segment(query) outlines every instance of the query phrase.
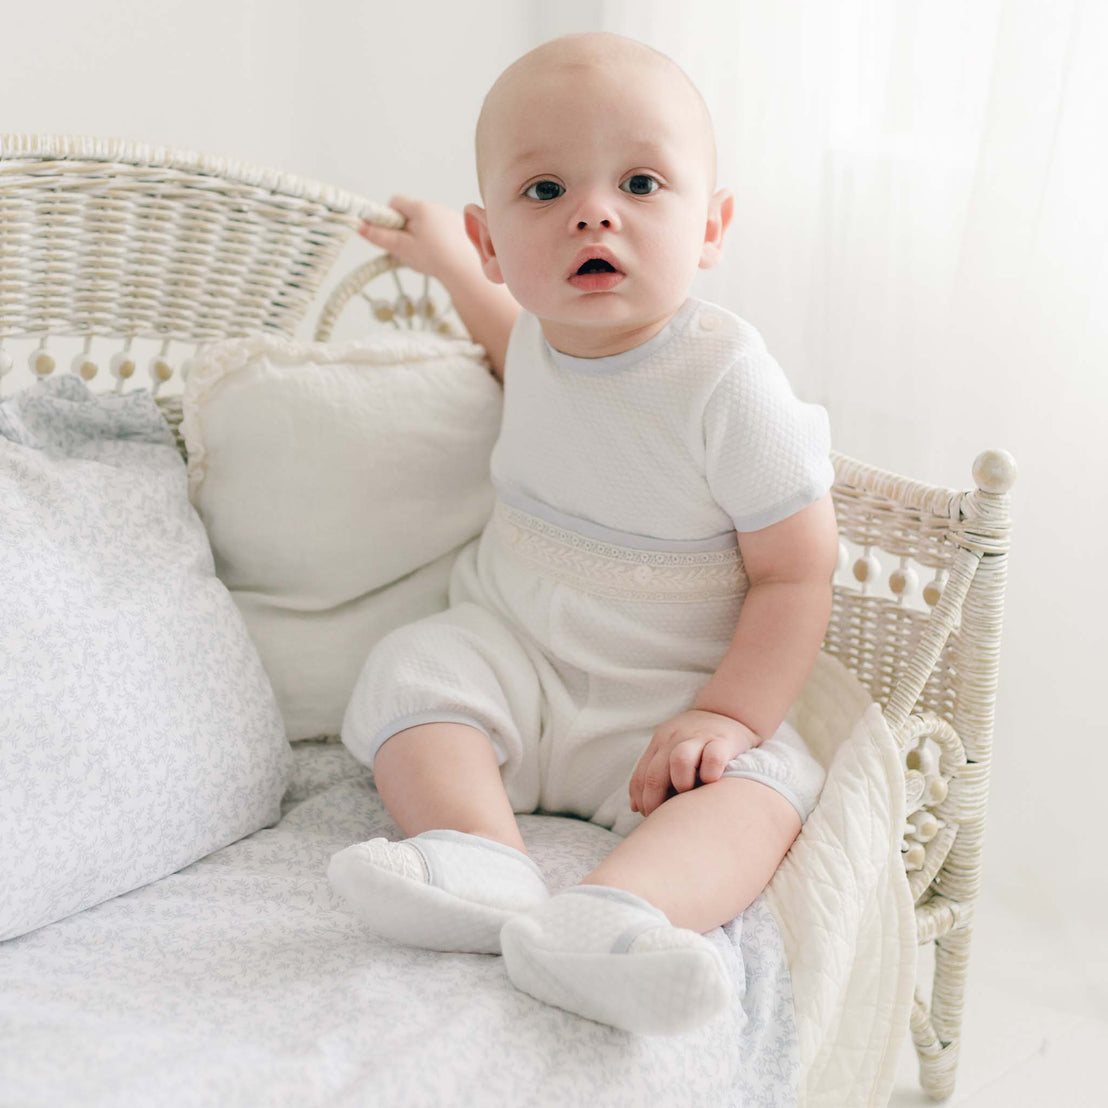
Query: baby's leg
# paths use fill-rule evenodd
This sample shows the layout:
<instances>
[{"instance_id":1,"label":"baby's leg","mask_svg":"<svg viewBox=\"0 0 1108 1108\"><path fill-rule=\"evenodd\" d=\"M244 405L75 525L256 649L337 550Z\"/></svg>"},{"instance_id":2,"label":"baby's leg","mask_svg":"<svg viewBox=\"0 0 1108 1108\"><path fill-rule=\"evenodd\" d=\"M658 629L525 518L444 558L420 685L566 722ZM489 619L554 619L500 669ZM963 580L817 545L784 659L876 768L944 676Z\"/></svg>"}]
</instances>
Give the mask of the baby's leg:
<instances>
[{"instance_id":1,"label":"baby's leg","mask_svg":"<svg viewBox=\"0 0 1108 1108\"><path fill-rule=\"evenodd\" d=\"M784 731L730 764L722 778L671 797L650 813L581 883L556 895L534 912L508 921L500 935L505 964L513 984L537 998L625 1030L660 1033L688 1030L725 1011L731 985L714 949L701 934L738 916L769 883L817 800L825 774L796 735L794 743Z\"/></svg>"},{"instance_id":2,"label":"baby's leg","mask_svg":"<svg viewBox=\"0 0 1108 1108\"><path fill-rule=\"evenodd\" d=\"M412 727L396 733L379 748L373 764L375 783L389 813L408 837L430 829L452 829L488 838L527 853L501 777L495 749L483 731L461 723L435 722Z\"/></svg>"},{"instance_id":3,"label":"baby's leg","mask_svg":"<svg viewBox=\"0 0 1108 1108\"><path fill-rule=\"evenodd\" d=\"M579 884L556 895L536 911L507 921L500 938L509 978L520 989L541 1000L601 1022L639 1033L678 1033L695 1028L725 1012L730 1001L731 983L716 949L700 934L739 915L767 884L801 827L799 815L788 801L764 784L748 780L722 779L670 798L653 811Z\"/></svg>"},{"instance_id":4,"label":"baby's leg","mask_svg":"<svg viewBox=\"0 0 1108 1108\"><path fill-rule=\"evenodd\" d=\"M380 837L346 848L333 856L327 872L332 885L375 933L394 942L443 951L500 953L499 931L511 915L540 906L550 897L541 871L528 856L500 776L496 753L484 732L464 724L439 722L420 725L397 732L380 747L373 766L378 789L390 813L409 837L396 843Z\"/></svg>"},{"instance_id":5,"label":"baby's leg","mask_svg":"<svg viewBox=\"0 0 1108 1108\"><path fill-rule=\"evenodd\" d=\"M620 888L634 893L663 911L673 926L704 932L738 917L766 887L802 827L800 817L793 805L778 792L762 783L740 778L723 778L669 798L615 847L581 883Z\"/></svg>"},{"instance_id":6,"label":"baby's leg","mask_svg":"<svg viewBox=\"0 0 1108 1108\"><path fill-rule=\"evenodd\" d=\"M512 811L524 811L538 788L536 752L542 701L538 677L523 643L503 618L475 602L465 602L392 631L371 649L348 706L341 733L345 746L372 770L380 796L407 838L395 842L381 836L349 847L333 856L327 872L333 886L374 933L395 942L437 950L500 953L499 928L513 913L538 906L550 897L541 872L527 853Z\"/></svg>"}]
</instances>

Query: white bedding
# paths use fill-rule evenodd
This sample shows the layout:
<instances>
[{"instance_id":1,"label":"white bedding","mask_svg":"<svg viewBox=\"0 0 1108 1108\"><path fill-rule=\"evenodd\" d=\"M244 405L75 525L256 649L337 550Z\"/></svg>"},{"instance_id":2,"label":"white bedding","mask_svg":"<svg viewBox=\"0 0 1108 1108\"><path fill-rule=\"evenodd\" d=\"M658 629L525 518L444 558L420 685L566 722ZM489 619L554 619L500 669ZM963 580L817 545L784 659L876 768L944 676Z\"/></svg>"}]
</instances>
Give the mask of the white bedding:
<instances>
[{"instance_id":1,"label":"white bedding","mask_svg":"<svg viewBox=\"0 0 1108 1108\"><path fill-rule=\"evenodd\" d=\"M709 937L725 954L737 984L734 1011L705 1029L670 1038L633 1036L544 1005L513 989L497 956L438 953L392 946L368 934L328 888L324 868L334 850L376 834L399 835L362 769L340 745L297 744L293 783L279 824L232 845L166 879L0 945L0 1105L24 1108L89 1105L230 1108L360 1104L396 1108L460 1105L742 1105L791 1105L799 1073L788 975L779 931L762 903ZM524 839L554 889L577 881L619 841L610 831L582 821L535 815L519 817Z\"/></svg>"},{"instance_id":2,"label":"white bedding","mask_svg":"<svg viewBox=\"0 0 1108 1108\"><path fill-rule=\"evenodd\" d=\"M376 834L399 836L363 770L340 745L297 744L293 780L279 822L156 883L0 945L0 1106L263 1106L580 1105L865 1105L886 1102L911 1000L914 962L911 903L893 829L903 822L903 783L887 730L857 685L835 660L821 657L794 719L831 765L823 799L769 889L737 920L708 934L731 967L736 987L732 1012L704 1028L675 1037L638 1037L553 1009L513 989L497 956L438 953L392 946L368 934L331 892L323 874L331 853ZM582 877L618 841L611 832L582 821L526 814L519 817L524 840L555 890Z\"/></svg>"}]
</instances>

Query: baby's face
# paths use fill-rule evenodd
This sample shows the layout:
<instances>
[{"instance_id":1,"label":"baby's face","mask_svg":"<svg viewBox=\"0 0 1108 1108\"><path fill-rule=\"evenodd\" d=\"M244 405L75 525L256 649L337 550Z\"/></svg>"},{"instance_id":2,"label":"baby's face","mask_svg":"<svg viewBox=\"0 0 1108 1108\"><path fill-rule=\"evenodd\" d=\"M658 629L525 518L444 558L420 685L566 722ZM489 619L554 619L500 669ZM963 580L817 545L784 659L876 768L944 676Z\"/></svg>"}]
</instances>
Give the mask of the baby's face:
<instances>
[{"instance_id":1,"label":"baby's face","mask_svg":"<svg viewBox=\"0 0 1108 1108\"><path fill-rule=\"evenodd\" d=\"M701 122L691 90L631 62L620 62L568 78L564 72L541 70L516 82L494 111L482 167L486 210L471 204L466 210L473 238L474 216L484 219L491 251L482 250L488 278L505 283L517 301L542 321L549 340L568 353L574 341L585 350L608 334L630 335L668 319L685 300L697 269L715 264L720 252L711 242L710 216L715 212L718 233L719 206L725 202L730 219L730 193L712 194L712 152L706 123ZM598 272L576 274L585 259L603 254L618 272L590 265Z\"/></svg>"}]
</instances>

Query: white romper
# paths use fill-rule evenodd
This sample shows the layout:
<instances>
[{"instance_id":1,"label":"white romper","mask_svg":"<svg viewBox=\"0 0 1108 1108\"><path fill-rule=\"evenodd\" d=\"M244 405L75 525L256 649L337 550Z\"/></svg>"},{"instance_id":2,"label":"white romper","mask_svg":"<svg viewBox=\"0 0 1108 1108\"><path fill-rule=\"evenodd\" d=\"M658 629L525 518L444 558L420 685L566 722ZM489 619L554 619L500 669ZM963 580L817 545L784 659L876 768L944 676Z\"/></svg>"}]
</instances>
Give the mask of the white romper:
<instances>
[{"instance_id":1,"label":"white romper","mask_svg":"<svg viewBox=\"0 0 1108 1108\"><path fill-rule=\"evenodd\" d=\"M778 523L826 494L833 483L829 423L824 407L799 401L755 328L726 309L690 296L661 332L630 351L588 360L553 350L534 315L521 310L507 347L502 424L489 466L497 498L484 532L463 548L451 569L449 608L394 630L377 642L364 664L343 720L342 741L369 768L381 744L403 729L436 720L469 723L491 738L513 811L575 814L625 835L644 817L630 810L629 779L659 724L690 708L730 646L748 585L735 534ZM754 778L784 794L805 820L817 801L825 773L788 722L769 739L728 764L726 775Z\"/></svg>"}]
</instances>

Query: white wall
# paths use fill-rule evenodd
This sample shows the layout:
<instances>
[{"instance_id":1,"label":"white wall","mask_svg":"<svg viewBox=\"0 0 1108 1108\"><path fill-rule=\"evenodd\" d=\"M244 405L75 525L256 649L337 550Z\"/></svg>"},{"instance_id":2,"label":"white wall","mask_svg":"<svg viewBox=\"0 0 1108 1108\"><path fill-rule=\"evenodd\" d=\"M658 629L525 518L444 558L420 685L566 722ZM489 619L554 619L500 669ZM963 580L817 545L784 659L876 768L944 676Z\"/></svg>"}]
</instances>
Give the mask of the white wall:
<instances>
[{"instance_id":1,"label":"white wall","mask_svg":"<svg viewBox=\"0 0 1108 1108\"><path fill-rule=\"evenodd\" d=\"M802 397L828 406L835 450L928 483L970 489L973 458L985 448L1006 448L1018 462L988 824L983 861L983 886L1056 930L1056 942L1099 950L1108 936L1108 882L1102 878L1101 786L1108 777L1108 725L1096 693L1108 664L1108 537L1108 220L1108 153L1103 131L1108 112L1108 5L1067 0L1037 6L999 0L857 3L848 0L693 0L677 5L641 0L604 0L600 29L627 34L671 55L700 87L716 124L720 186L733 190L737 207L721 266L700 275L699 294L732 307L758 326ZM1088 980L1102 1011L1108 1003L1108 971L1102 958Z\"/></svg>"},{"instance_id":2,"label":"white wall","mask_svg":"<svg viewBox=\"0 0 1108 1108\"><path fill-rule=\"evenodd\" d=\"M1071 931L1104 917L1108 899L1103 879L1076 870L1075 859L1086 857L1098 875L1100 784L1108 778L1108 734L1096 692L1108 657L1104 627L1108 549L1103 476L1107 469L1105 365L1043 361L1008 343L999 357L989 356L986 333L976 354L910 386L894 368L912 353L887 334L880 355L860 345L855 369L845 354L831 378L817 364L821 348L788 300L791 275L811 272L811 257L777 257L745 204L740 206L730 240L751 248L733 252L694 292L727 300L740 289L745 303L732 305L763 329L801 395L829 404L839 450L923 480L965 488L976 451L993 445L1013 451L1022 469L1014 494L1015 532L1004 643L986 881L1043 905L1076 903L1058 918ZM634 6L480 0L407 4L334 0L308 4L282 0L113 0L110 4L49 1L5 5L0 46L0 131L93 134L203 150L320 179L383 202L399 191L460 207L477 197L471 135L483 95L501 68L525 50L560 33L601 27L606 9L625 17ZM703 34L739 35L731 17L697 21L691 4L670 15L683 34L672 36L661 22L643 26L640 37L675 57L701 86L719 126L721 165L736 164L733 143L758 136L756 102L739 108L718 102ZM1103 282L1091 314L1058 324L1108 329ZM746 163L740 196L754 202L759 168ZM748 20L741 40L748 50L769 49ZM987 307L988 287L968 286ZM747 19L769 9L742 4ZM868 308L880 315L880 289Z\"/></svg>"},{"instance_id":3,"label":"white wall","mask_svg":"<svg viewBox=\"0 0 1108 1108\"><path fill-rule=\"evenodd\" d=\"M473 152L473 132L483 97L498 72L535 42L533 5L512 0L476 0L470 3L387 3L382 0L124 0L90 3L74 0L17 3L5 0L0 26L0 132L94 135L204 152L320 180L384 204L396 193L428 198L459 208L479 199ZM342 254L321 296L345 273L377 251L358 238ZM354 318L347 312L335 335L344 337ZM305 320L298 335L308 340L314 320Z\"/></svg>"},{"instance_id":4,"label":"white wall","mask_svg":"<svg viewBox=\"0 0 1108 1108\"><path fill-rule=\"evenodd\" d=\"M392 192L411 192L461 206L477 194L471 136L484 92L499 69L528 47L531 35L531 5L506 0L448 3L399 4L368 0L114 0L110 3L46 0L42 3L4 3L0 51L0 131L106 135L227 156L318 179L385 203Z\"/></svg>"}]
</instances>

